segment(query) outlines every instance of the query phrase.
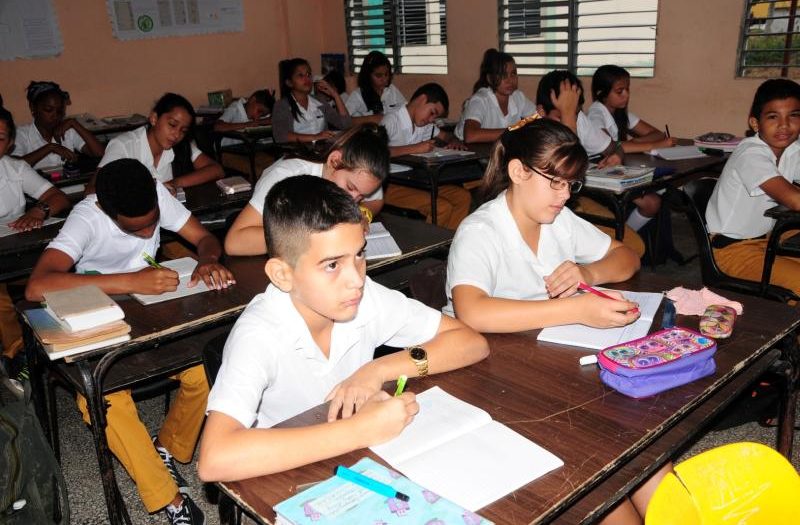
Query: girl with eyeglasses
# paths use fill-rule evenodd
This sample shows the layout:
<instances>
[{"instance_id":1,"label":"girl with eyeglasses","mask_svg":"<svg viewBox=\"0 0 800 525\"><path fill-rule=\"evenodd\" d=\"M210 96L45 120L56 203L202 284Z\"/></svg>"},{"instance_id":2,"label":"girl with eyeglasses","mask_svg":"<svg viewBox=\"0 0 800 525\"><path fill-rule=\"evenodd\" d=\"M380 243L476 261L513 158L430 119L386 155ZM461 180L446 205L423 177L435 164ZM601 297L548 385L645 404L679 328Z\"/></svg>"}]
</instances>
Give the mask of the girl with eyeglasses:
<instances>
[{"instance_id":1,"label":"girl with eyeglasses","mask_svg":"<svg viewBox=\"0 0 800 525\"><path fill-rule=\"evenodd\" d=\"M480 332L515 332L563 324L580 323L596 327L611 327L627 325L637 319L636 306L615 292L610 292L617 300L609 300L590 294L576 294L580 282L592 285L626 280L639 269L639 259L634 251L577 216L565 205L571 194L580 191L588 162L587 155L578 138L569 128L555 121L540 119L512 126L503 132L494 146L484 180L484 192L487 202L462 222L453 240L448 262L446 313L453 315Z\"/></svg>"}]
</instances>

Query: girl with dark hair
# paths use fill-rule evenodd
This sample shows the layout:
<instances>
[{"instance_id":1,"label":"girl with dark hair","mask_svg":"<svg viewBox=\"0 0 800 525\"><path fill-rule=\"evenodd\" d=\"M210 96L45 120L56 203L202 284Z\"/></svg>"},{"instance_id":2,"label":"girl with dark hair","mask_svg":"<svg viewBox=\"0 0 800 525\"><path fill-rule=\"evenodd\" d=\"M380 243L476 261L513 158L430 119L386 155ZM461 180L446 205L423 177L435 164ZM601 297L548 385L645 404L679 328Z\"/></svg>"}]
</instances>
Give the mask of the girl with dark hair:
<instances>
[{"instance_id":1,"label":"girl with dark hair","mask_svg":"<svg viewBox=\"0 0 800 525\"><path fill-rule=\"evenodd\" d=\"M273 137L277 143L296 142L311 142L333 138L335 134L327 128L345 129L351 125L351 119L346 107L337 90L324 80L313 82L310 64L305 59L294 58L279 62L279 72L281 99L275 103L273 110ZM335 108L320 101L311 94L315 84L317 90L335 102Z\"/></svg>"},{"instance_id":2,"label":"girl with dark hair","mask_svg":"<svg viewBox=\"0 0 800 525\"><path fill-rule=\"evenodd\" d=\"M379 123L383 114L401 109L407 102L404 96L392 83L393 71L388 57L379 51L371 51L363 60L361 68L358 74L358 88L351 93L346 103L347 108L351 116L358 119L357 121L367 121Z\"/></svg>"}]
</instances>

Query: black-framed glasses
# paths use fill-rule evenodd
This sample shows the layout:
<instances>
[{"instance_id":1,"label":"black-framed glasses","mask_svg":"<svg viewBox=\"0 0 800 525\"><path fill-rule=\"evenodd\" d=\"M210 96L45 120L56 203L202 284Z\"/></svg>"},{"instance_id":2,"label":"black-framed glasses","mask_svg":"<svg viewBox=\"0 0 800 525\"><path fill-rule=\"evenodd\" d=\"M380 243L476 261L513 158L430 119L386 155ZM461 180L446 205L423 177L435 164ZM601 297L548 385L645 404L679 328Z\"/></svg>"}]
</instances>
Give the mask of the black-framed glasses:
<instances>
[{"instance_id":1,"label":"black-framed glasses","mask_svg":"<svg viewBox=\"0 0 800 525\"><path fill-rule=\"evenodd\" d=\"M584 182L582 179L573 179L567 180L557 176L551 176L546 174L535 168L529 166L525 166L529 169L550 181L550 187L555 190L558 191L568 188L570 193L573 194L577 193L582 189Z\"/></svg>"}]
</instances>

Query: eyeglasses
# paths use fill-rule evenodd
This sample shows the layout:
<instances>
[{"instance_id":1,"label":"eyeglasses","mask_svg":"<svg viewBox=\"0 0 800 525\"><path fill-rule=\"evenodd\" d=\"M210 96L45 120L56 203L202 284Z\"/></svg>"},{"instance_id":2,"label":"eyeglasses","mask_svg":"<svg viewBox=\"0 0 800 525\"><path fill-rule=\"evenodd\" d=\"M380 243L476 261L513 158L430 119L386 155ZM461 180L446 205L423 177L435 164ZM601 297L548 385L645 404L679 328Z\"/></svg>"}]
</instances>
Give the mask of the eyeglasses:
<instances>
[{"instance_id":1,"label":"eyeglasses","mask_svg":"<svg viewBox=\"0 0 800 525\"><path fill-rule=\"evenodd\" d=\"M537 112L523 118L516 123L508 127L508 131L515 131L536 120L542 118Z\"/></svg>"},{"instance_id":2,"label":"eyeglasses","mask_svg":"<svg viewBox=\"0 0 800 525\"><path fill-rule=\"evenodd\" d=\"M528 166L526 167L550 181L550 187L558 192L568 187L570 193L573 194L578 193L582 188L584 181L580 179L574 179L566 180L558 176L550 176L542 172L535 168Z\"/></svg>"}]
</instances>

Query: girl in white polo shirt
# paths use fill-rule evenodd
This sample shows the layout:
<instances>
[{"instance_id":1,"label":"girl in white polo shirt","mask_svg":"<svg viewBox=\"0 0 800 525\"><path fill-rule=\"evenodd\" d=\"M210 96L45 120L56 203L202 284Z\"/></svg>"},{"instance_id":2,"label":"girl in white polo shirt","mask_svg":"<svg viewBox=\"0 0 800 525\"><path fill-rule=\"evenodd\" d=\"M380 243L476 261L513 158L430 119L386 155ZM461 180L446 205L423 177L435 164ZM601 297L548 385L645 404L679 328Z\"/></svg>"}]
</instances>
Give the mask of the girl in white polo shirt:
<instances>
[{"instance_id":1,"label":"girl in white polo shirt","mask_svg":"<svg viewBox=\"0 0 800 525\"><path fill-rule=\"evenodd\" d=\"M387 56L379 51L371 51L363 60L361 68L358 74L358 88L351 92L346 102L347 109L356 122L366 121L380 123L383 115L403 108L407 101L400 91L392 83L393 72L391 64Z\"/></svg>"},{"instance_id":2,"label":"girl in white polo shirt","mask_svg":"<svg viewBox=\"0 0 800 525\"><path fill-rule=\"evenodd\" d=\"M518 87L517 67L512 55L489 48L484 54L481 64L479 77L473 88L473 94L467 101L459 122L455 130L456 136L466 143L495 142L507 127L536 112L536 106Z\"/></svg>"},{"instance_id":3,"label":"girl in white polo shirt","mask_svg":"<svg viewBox=\"0 0 800 525\"><path fill-rule=\"evenodd\" d=\"M334 101L335 108L318 100L311 94L314 86L310 65L304 58L295 58L281 61L279 67L281 99L275 103L273 110L273 137L277 143L296 142L311 142L333 138L335 134L327 128L331 126L341 130L350 126L351 119L346 107L339 94L330 84L323 80L316 82L316 89Z\"/></svg>"}]
</instances>

